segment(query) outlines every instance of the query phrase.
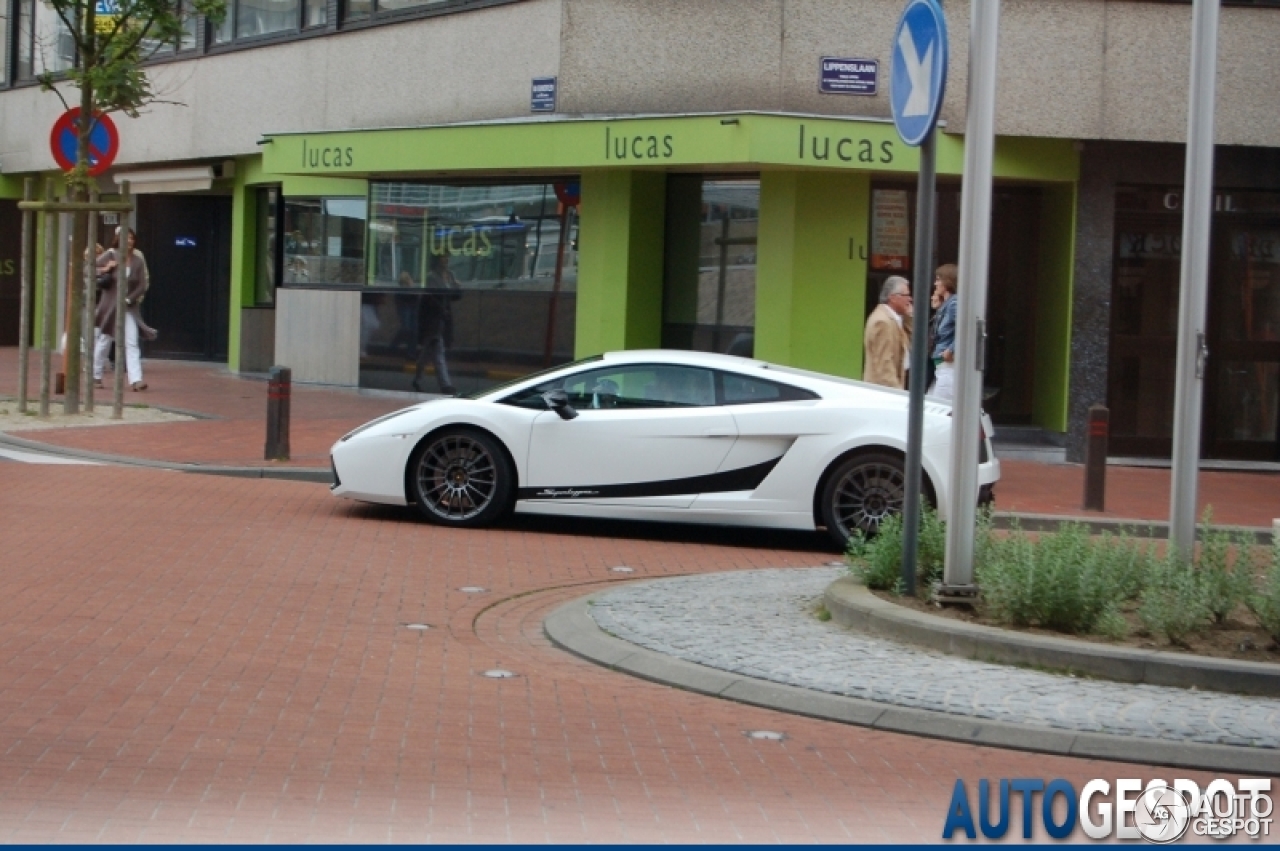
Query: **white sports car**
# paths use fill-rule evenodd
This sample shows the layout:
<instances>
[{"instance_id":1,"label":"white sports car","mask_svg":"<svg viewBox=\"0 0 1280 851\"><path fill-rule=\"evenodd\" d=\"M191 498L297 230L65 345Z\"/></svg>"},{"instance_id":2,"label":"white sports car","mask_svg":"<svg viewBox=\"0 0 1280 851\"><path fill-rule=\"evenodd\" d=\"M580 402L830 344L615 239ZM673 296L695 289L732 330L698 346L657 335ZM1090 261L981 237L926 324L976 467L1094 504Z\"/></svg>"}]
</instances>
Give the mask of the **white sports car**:
<instances>
[{"instance_id":1,"label":"white sports car","mask_svg":"<svg viewBox=\"0 0 1280 851\"><path fill-rule=\"evenodd\" d=\"M430 521L453 526L480 526L494 523L511 508L518 512L814 530L823 527L841 547L856 529L874 531L885 516L903 509L908 393L746 358L686 351L641 350L610 353L534 374L467 398L438 398L375 419L342 437L331 449L335 496L396 505L414 504ZM926 401L923 445L924 495L942 511L946 509L951 406ZM989 502L1000 471L989 442L991 424L984 413L979 453L980 502Z\"/></svg>"}]
</instances>

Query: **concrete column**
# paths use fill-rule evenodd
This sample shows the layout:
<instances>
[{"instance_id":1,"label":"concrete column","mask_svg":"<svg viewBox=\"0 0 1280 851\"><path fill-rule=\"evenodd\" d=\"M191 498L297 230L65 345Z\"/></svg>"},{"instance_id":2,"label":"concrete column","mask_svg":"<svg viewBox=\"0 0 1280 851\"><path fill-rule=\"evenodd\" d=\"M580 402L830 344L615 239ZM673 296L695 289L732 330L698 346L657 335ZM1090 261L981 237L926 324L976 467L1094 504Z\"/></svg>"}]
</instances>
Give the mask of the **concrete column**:
<instances>
[{"instance_id":1,"label":"concrete column","mask_svg":"<svg viewBox=\"0 0 1280 851\"><path fill-rule=\"evenodd\" d=\"M665 173L622 170L592 170L582 174L581 224L579 230L579 251L575 357L580 357L611 350L659 347L661 343L664 239Z\"/></svg>"}]
</instances>

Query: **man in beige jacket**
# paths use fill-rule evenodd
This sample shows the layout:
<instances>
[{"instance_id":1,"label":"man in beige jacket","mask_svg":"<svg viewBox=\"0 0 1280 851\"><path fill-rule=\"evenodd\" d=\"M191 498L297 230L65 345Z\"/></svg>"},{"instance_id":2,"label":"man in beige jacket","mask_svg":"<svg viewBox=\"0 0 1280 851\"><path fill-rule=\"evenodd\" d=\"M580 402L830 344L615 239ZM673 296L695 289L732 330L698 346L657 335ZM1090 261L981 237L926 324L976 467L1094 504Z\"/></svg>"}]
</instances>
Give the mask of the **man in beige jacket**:
<instances>
[{"instance_id":1,"label":"man in beige jacket","mask_svg":"<svg viewBox=\"0 0 1280 851\"><path fill-rule=\"evenodd\" d=\"M901 276L891 276L885 281L880 294L880 303L868 318L864 335L865 358L863 380L867 382L905 390L907 362L910 345L910 320L912 305L909 282Z\"/></svg>"}]
</instances>

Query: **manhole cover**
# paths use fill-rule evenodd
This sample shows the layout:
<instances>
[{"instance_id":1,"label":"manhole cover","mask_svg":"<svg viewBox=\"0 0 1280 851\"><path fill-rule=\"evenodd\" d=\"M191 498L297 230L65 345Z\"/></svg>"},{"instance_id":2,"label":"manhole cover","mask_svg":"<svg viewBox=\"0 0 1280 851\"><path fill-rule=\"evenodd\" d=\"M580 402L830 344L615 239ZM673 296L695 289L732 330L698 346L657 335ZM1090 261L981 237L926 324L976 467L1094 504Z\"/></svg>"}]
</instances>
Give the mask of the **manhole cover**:
<instances>
[{"instance_id":1,"label":"manhole cover","mask_svg":"<svg viewBox=\"0 0 1280 851\"><path fill-rule=\"evenodd\" d=\"M458 589L460 591L464 593L474 594L477 593L485 593L488 589L477 586L465 586Z\"/></svg>"},{"instance_id":2,"label":"manhole cover","mask_svg":"<svg viewBox=\"0 0 1280 851\"><path fill-rule=\"evenodd\" d=\"M633 573L635 569L627 566L615 566L610 568L610 571L616 573Z\"/></svg>"},{"instance_id":3,"label":"manhole cover","mask_svg":"<svg viewBox=\"0 0 1280 851\"><path fill-rule=\"evenodd\" d=\"M781 741L786 738L784 733L767 730L753 730L744 732L750 739L773 741Z\"/></svg>"},{"instance_id":4,"label":"manhole cover","mask_svg":"<svg viewBox=\"0 0 1280 851\"><path fill-rule=\"evenodd\" d=\"M410 630L425 631L431 629L430 624L420 623L407 623L402 625L405 628Z\"/></svg>"},{"instance_id":5,"label":"manhole cover","mask_svg":"<svg viewBox=\"0 0 1280 851\"><path fill-rule=\"evenodd\" d=\"M483 676L496 679L511 678L517 676L514 672L502 669L494 669L483 672Z\"/></svg>"}]
</instances>

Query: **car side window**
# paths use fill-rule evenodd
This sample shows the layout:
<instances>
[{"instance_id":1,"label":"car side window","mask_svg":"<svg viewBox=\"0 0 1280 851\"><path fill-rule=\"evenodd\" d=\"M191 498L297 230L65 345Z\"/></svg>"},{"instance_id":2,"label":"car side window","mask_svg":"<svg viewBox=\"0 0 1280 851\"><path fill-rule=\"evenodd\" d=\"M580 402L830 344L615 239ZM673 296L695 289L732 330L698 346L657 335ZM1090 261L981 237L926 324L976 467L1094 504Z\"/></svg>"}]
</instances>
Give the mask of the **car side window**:
<instances>
[{"instance_id":1,"label":"car side window","mask_svg":"<svg viewBox=\"0 0 1280 851\"><path fill-rule=\"evenodd\" d=\"M811 391L789 385L748 376L721 372L723 405L734 405L820 399L819 395Z\"/></svg>"},{"instance_id":2,"label":"car side window","mask_svg":"<svg viewBox=\"0 0 1280 851\"><path fill-rule=\"evenodd\" d=\"M563 390L568 397L570 405L578 410L640 409L714 406L716 402L714 373L709 369L651 364L630 364L622 366L599 368L562 377L539 385L504 401L518 406L539 409L546 407L540 395L551 390Z\"/></svg>"}]
</instances>

